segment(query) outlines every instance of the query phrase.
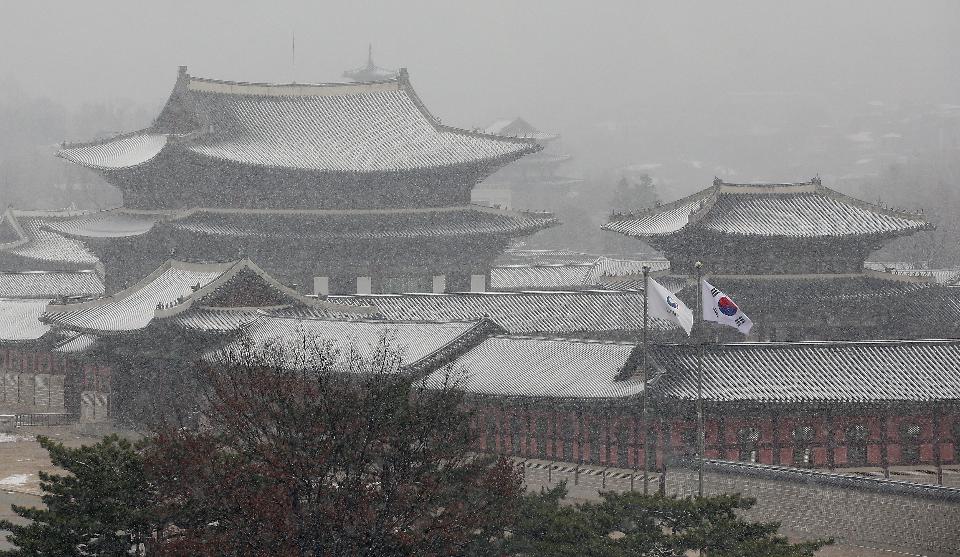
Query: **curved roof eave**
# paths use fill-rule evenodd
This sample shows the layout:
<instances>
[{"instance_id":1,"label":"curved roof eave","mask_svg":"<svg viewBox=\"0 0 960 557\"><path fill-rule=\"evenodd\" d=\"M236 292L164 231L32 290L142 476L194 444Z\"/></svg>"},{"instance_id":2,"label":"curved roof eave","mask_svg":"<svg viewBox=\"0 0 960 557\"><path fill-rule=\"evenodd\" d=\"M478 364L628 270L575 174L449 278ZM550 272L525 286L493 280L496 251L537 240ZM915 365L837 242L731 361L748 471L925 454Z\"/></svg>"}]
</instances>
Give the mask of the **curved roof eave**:
<instances>
[{"instance_id":1,"label":"curved roof eave","mask_svg":"<svg viewBox=\"0 0 960 557\"><path fill-rule=\"evenodd\" d=\"M94 170L107 172L135 168L148 164L167 148L173 134L153 133L152 128L148 128L95 141L82 143L63 143L56 156L75 164Z\"/></svg>"}]
</instances>

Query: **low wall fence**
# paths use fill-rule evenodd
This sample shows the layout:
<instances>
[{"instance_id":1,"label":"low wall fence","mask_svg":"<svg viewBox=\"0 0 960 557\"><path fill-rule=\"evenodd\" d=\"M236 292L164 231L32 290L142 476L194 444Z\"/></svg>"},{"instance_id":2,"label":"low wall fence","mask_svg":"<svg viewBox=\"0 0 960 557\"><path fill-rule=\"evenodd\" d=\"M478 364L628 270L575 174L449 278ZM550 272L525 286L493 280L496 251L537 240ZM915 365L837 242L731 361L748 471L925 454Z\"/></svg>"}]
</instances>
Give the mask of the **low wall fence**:
<instances>
[{"instance_id":1,"label":"low wall fence","mask_svg":"<svg viewBox=\"0 0 960 557\"><path fill-rule=\"evenodd\" d=\"M861 546L930 557L960 555L960 489L935 485L780 466L709 459L704 461L704 492L708 495L735 493L756 499L757 504L743 515L752 520L780 522L784 533L801 538L833 538L846 546ZM529 487L566 481L573 499L596 499L600 491L640 491L643 487L643 471L544 460L515 458ZM699 489L696 461L685 461L648 475L649 492L680 496L695 495Z\"/></svg>"}]
</instances>

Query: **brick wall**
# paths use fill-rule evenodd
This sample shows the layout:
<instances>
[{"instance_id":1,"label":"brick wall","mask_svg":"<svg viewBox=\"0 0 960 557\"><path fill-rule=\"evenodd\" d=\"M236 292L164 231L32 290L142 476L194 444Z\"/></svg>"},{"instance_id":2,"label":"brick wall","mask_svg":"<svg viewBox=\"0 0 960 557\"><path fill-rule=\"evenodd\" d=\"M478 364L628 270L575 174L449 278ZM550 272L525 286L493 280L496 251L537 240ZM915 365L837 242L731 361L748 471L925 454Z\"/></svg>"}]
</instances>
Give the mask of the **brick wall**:
<instances>
[{"instance_id":1,"label":"brick wall","mask_svg":"<svg viewBox=\"0 0 960 557\"><path fill-rule=\"evenodd\" d=\"M732 408L728 415L708 415L705 421L705 455L709 458L752 461L767 464L818 468L877 467L920 464L933 466L960 463L960 413L932 402L925 411L904 411L903 415L893 415L883 409L846 416L840 407L828 416L819 415L801 406L778 414L740 415ZM479 449L513 456L571 461L594 465L636 467L641 464L645 440L652 448L656 467L695 454L696 424L695 418L654 416L649 422L650 431L646 439L636 407L571 409L499 405L477 405L480 440ZM852 427L863 431L860 440L852 437ZM917 432L911 439L905 434L914 428Z\"/></svg>"}]
</instances>

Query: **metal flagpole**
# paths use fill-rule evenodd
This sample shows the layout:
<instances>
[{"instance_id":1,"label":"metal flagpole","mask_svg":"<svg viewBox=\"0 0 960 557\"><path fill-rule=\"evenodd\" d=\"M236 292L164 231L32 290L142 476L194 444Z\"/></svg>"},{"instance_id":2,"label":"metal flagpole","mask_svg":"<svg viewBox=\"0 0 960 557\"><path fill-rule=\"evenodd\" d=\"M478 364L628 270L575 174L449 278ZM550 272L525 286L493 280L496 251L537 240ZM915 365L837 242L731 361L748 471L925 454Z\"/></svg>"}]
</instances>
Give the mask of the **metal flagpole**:
<instances>
[{"instance_id":1,"label":"metal flagpole","mask_svg":"<svg viewBox=\"0 0 960 557\"><path fill-rule=\"evenodd\" d=\"M648 314L649 292L649 267L645 265L642 268L643 272L644 288L643 322L642 337L642 367L643 387L641 405L642 403L642 417L641 421L643 429L643 495L647 497L649 489L649 453L648 440L649 436L648 413L648 381L649 377L648 368Z\"/></svg>"},{"instance_id":2,"label":"metal flagpole","mask_svg":"<svg viewBox=\"0 0 960 557\"><path fill-rule=\"evenodd\" d=\"M705 440L703 406L703 343L702 334L703 320L702 303L702 262L695 262L697 308L694 316L695 320L692 337L695 336L695 343L697 358L697 445L698 491L699 497L703 498L703 469Z\"/></svg>"}]
</instances>

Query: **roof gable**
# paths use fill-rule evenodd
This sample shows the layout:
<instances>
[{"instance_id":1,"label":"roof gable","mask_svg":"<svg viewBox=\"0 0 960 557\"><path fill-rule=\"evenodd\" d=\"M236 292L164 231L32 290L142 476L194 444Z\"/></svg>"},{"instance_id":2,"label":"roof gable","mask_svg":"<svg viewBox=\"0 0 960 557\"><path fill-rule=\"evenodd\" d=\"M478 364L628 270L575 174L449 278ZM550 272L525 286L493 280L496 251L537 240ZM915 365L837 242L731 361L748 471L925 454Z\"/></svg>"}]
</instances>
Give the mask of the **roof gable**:
<instances>
[{"instance_id":1,"label":"roof gable","mask_svg":"<svg viewBox=\"0 0 960 557\"><path fill-rule=\"evenodd\" d=\"M17 221L15 216L12 210L8 209L0 218L0 246L9 246L25 240L25 236L24 232Z\"/></svg>"},{"instance_id":2,"label":"roof gable","mask_svg":"<svg viewBox=\"0 0 960 557\"><path fill-rule=\"evenodd\" d=\"M485 133L505 136L516 137L531 138L543 142L558 138L557 135L541 131L521 117L511 119L498 120L488 125L484 130Z\"/></svg>"},{"instance_id":3,"label":"roof gable","mask_svg":"<svg viewBox=\"0 0 960 557\"><path fill-rule=\"evenodd\" d=\"M233 262L197 264L170 260L136 285L107 298L76 304L52 304L43 316L44 321L62 328L85 332L114 333L129 332L144 329L156 318L164 319L180 315L195 307L202 308L208 303L216 307L233 304L229 307L270 307L300 305L334 309L359 315L369 313L370 309L365 307L341 307L326 302L306 297L282 285L247 259Z\"/></svg>"}]
</instances>

